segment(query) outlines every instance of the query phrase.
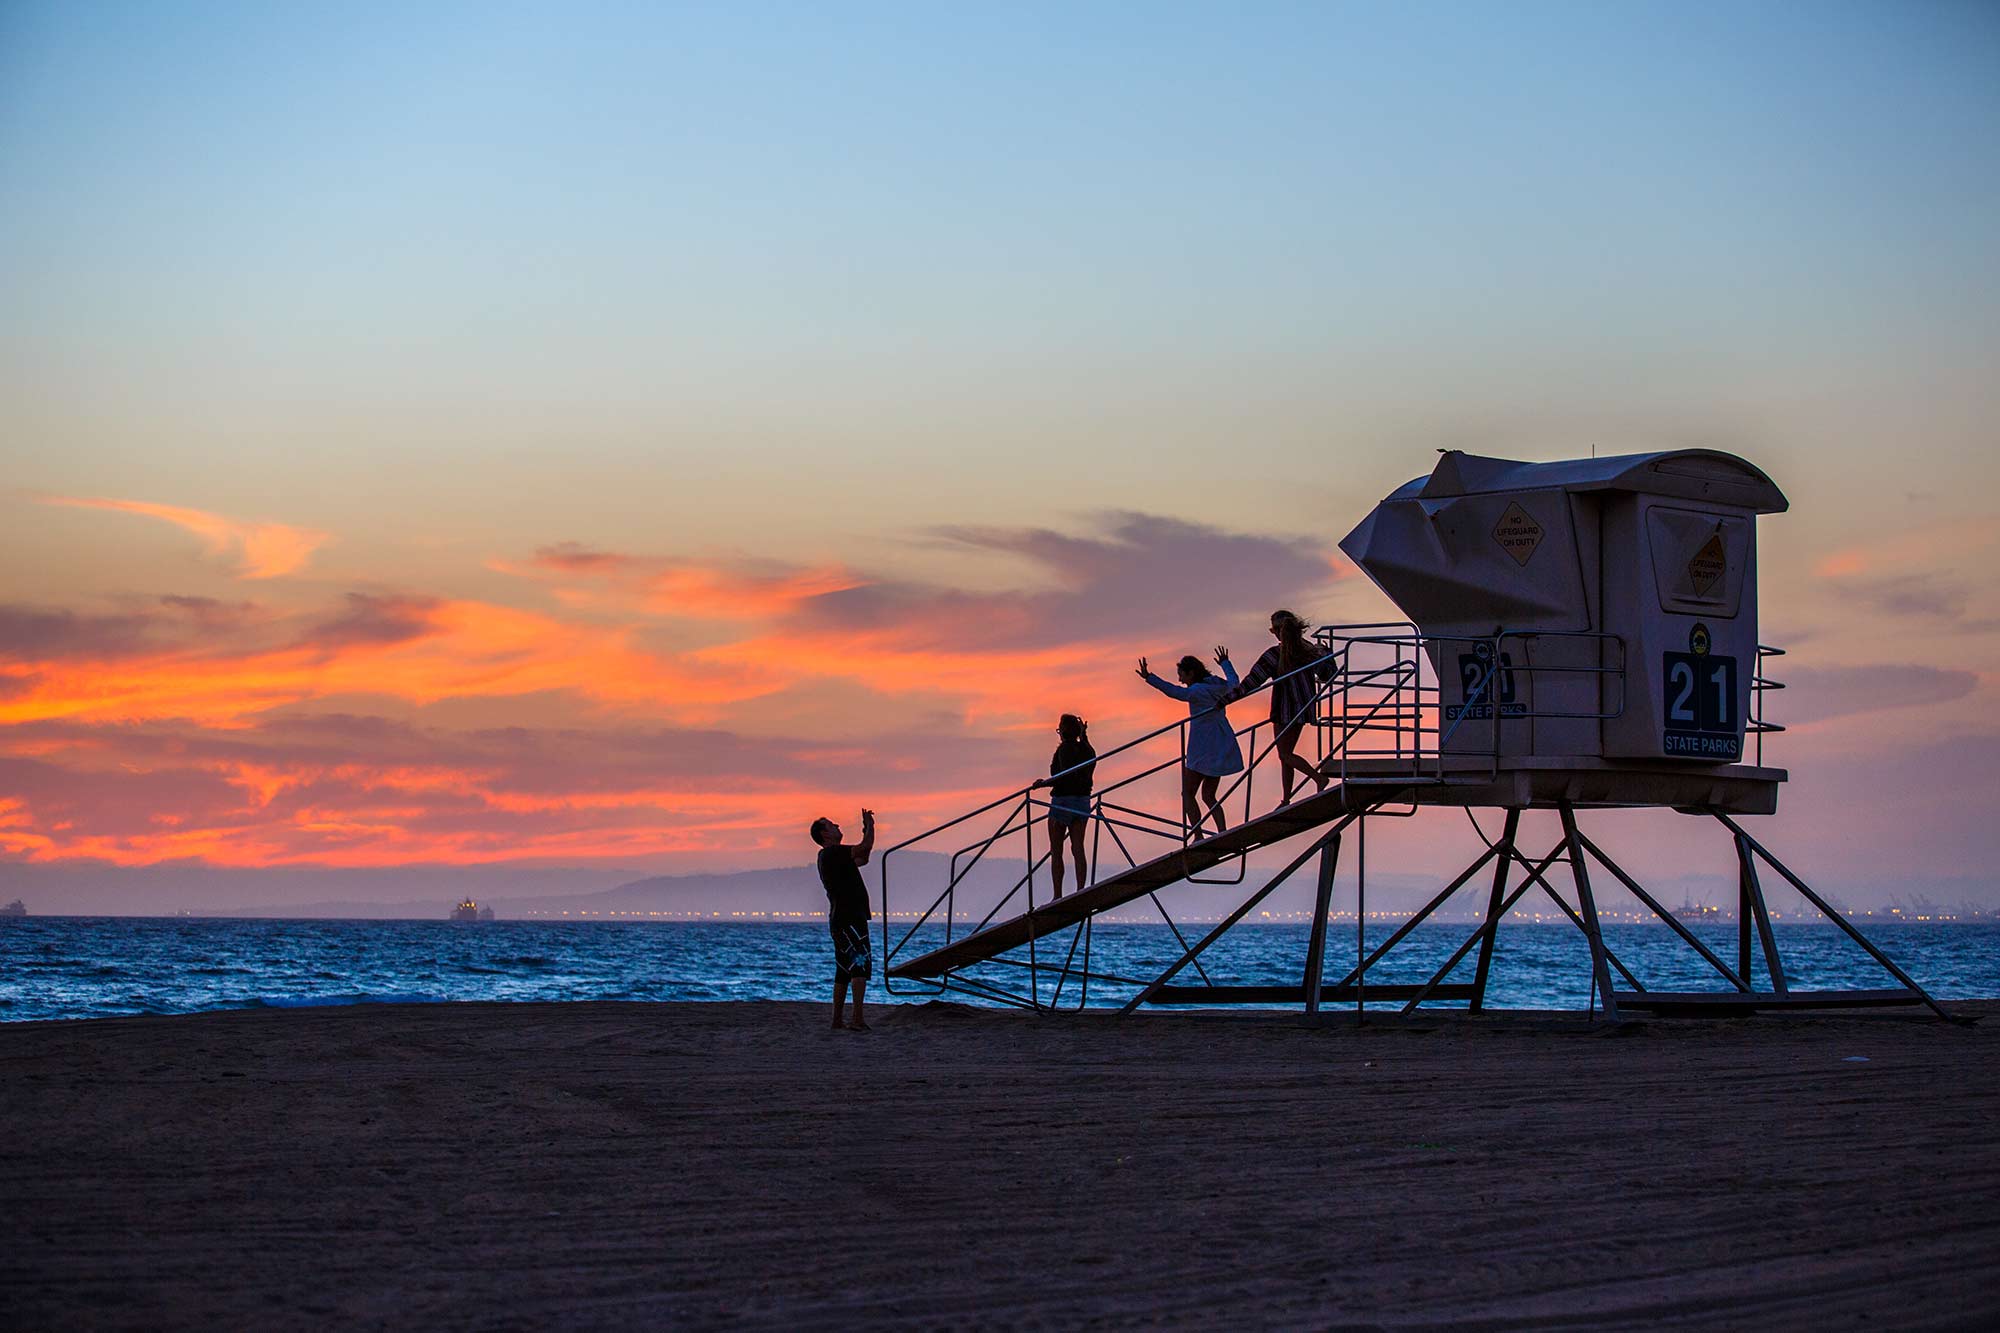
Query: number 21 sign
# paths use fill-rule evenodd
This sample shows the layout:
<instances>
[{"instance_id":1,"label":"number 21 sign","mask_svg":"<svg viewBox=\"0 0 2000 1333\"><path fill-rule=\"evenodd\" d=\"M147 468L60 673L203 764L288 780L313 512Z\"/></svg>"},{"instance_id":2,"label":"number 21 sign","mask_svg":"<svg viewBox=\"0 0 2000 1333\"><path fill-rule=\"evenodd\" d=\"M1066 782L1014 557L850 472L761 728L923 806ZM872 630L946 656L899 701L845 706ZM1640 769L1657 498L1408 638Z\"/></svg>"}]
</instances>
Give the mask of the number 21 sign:
<instances>
[{"instance_id":1,"label":"number 21 sign","mask_svg":"<svg viewBox=\"0 0 2000 1333\"><path fill-rule=\"evenodd\" d=\"M1736 657L1692 652L1668 652L1663 655L1663 752L1669 755L1735 761L1741 756L1741 726L1738 705ZM1699 636L1695 646L1706 647L1706 634Z\"/></svg>"}]
</instances>

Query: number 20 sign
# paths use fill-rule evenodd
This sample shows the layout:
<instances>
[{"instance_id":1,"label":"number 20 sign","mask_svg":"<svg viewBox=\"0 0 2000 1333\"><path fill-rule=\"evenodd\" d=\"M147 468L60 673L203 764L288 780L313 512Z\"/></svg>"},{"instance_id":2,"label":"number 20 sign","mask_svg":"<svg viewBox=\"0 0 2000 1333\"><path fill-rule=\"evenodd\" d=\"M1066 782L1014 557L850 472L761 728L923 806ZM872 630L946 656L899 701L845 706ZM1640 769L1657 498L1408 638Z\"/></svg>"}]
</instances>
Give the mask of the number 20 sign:
<instances>
[{"instance_id":1,"label":"number 20 sign","mask_svg":"<svg viewBox=\"0 0 2000 1333\"><path fill-rule=\"evenodd\" d=\"M1737 687L1737 660L1734 656L1703 655L1687 652L1668 652L1663 655L1663 752L1672 755L1736 761L1742 752Z\"/></svg>"}]
</instances>

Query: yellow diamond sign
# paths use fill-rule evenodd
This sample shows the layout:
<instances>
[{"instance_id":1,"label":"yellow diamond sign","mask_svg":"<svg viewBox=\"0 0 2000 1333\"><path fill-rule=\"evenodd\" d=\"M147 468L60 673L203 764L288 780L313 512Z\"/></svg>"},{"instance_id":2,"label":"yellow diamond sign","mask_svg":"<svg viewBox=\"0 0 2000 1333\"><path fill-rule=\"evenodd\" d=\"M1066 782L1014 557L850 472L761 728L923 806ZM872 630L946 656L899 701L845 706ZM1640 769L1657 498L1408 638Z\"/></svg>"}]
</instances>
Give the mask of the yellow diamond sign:
<instances>
[{"instance_id":1,"label":"yellow diamond sign","mask_svg":"<svg viewBox=\"0 0 2000 1333\"><path fill-rule=\"evenodd\" d=\"M1510 502L1493 531L1494 540L1520 565L1525 566L1538 548L1544 536L1544 528L1516 502Z\"/></svg>"},{"instance_id":2,"label":"yellow diamond sign","mask_svg":"<svg viewBox=\"0 0 2000 1333\"><path fill-rule=\"evenodd\" d=\"M1688 574L1696 596L1706 597L1721 580L1726 572L1726 553L1721 534L1718 529L1688 562Z\"/></svg>"}]
</instances>

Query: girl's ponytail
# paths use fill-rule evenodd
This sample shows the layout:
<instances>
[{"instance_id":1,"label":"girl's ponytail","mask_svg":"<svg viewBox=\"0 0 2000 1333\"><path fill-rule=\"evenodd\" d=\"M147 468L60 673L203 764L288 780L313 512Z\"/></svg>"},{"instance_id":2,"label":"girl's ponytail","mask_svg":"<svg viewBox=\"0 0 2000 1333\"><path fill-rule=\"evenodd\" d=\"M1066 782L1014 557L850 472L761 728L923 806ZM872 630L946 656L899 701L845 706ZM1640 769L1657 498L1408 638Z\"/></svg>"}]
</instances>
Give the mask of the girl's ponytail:
<instances>
[{"instance_id":1,"label":"girl's ponytail","mask_svg":"<svg viewBox=\"0 0 2000 1333\"><path fill-rule=\"evenodd\" d=\"M1272 613L1273 626L1280 632L1280 671L1289 671L1312 660L1316 655L1306 636L1307 622L1290 610L1280 609Z\"/></svg>"}]
</instances>

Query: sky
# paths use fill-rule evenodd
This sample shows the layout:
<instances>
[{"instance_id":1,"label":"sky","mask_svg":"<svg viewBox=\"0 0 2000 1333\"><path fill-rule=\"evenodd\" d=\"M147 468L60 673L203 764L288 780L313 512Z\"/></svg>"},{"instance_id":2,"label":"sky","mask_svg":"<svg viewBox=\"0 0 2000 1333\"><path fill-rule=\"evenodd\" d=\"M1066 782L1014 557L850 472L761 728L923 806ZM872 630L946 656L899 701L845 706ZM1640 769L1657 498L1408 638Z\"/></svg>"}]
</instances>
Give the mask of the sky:
<instances>
[{"instance_id":1,"label":"sky","mask_svg":"<svg viewBox=\"0 0 2000 1333\"><path fill-rule=\"evenodd\" d=\"M1763 639L1789 648L1772 759L1793 771L1771 834L1862 902L1906 888L2000 904L1993 818L2000 508L2000 9L1950 2L1110 5L12 4L0 20L0 866L377 869L479 865L669 873L804 864L809 819L872 805L900 836L994 798L1044 770L1058 711L1085 713L1100 747L1174 719L1129 666L1227 642L1247 662L1277 605L1328 624L1394 613L1335 547L1374 502L1450 447L1534 460L1690 446L1739 452L1775 477L1794 507L1762 523ZM1677 833L1663 815L1628 836L1670 853Z\"/></svg>"}]
</instances>

